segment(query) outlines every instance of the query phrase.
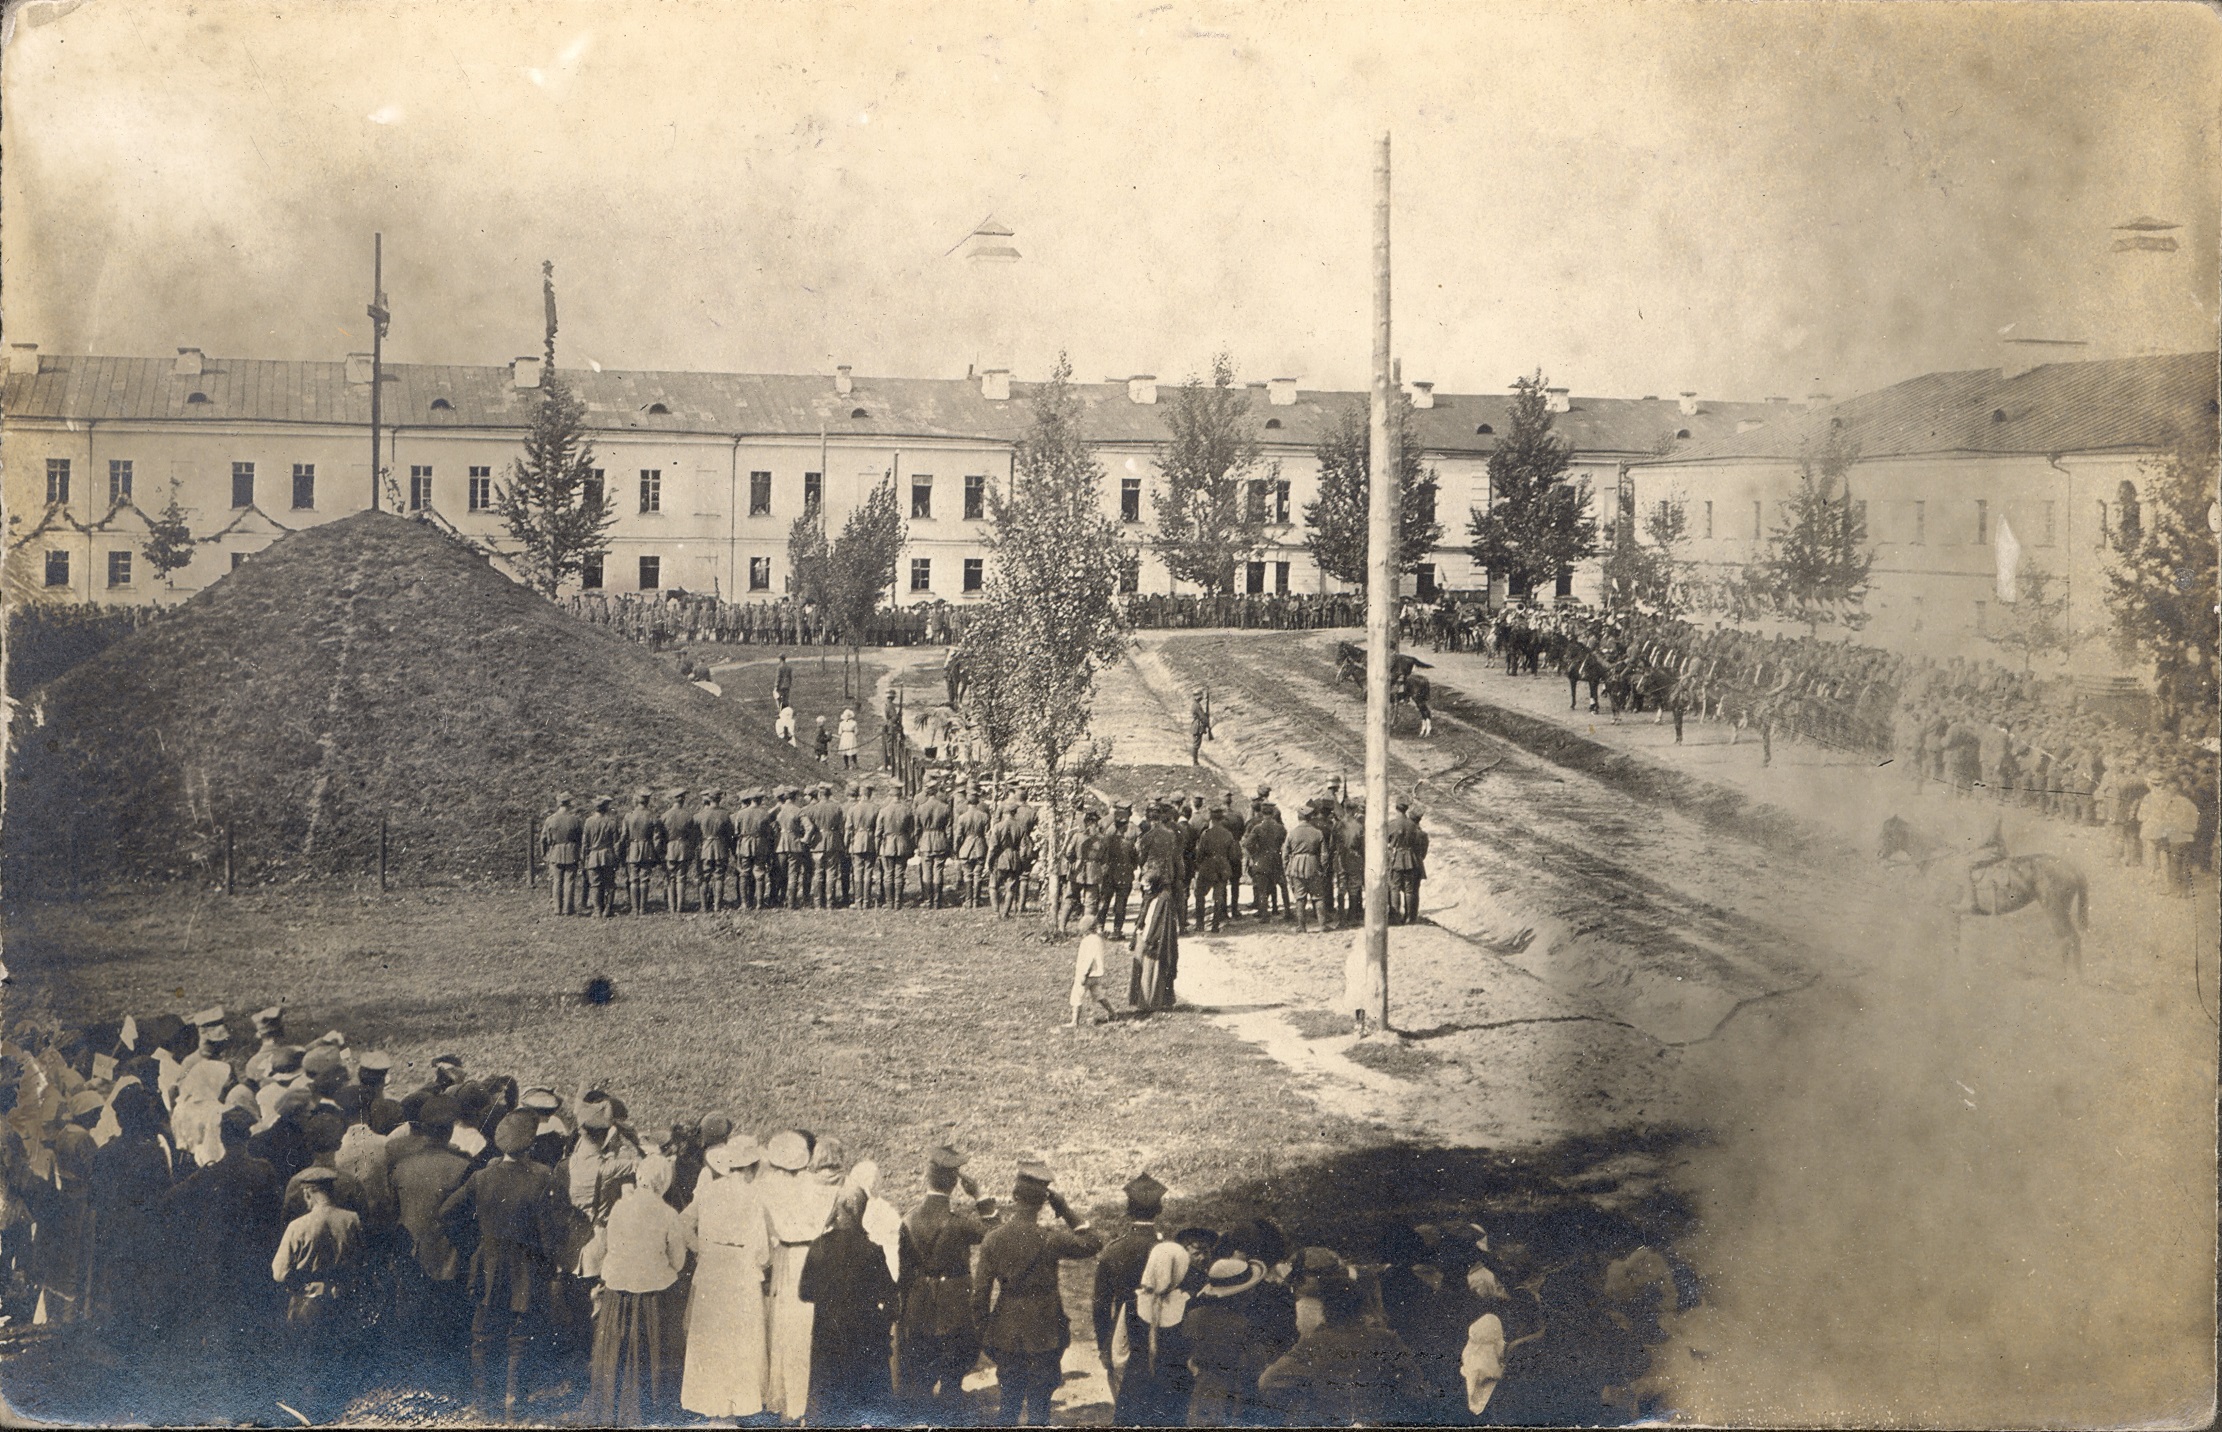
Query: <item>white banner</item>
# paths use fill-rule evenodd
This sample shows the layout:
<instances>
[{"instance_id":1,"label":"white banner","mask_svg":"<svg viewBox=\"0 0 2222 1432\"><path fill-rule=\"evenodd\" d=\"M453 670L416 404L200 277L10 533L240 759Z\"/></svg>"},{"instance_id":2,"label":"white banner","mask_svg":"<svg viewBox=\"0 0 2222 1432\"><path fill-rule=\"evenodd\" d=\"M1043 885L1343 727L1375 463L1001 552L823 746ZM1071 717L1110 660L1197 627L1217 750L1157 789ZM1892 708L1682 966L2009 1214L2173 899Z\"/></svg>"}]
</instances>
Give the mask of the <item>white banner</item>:
<instances>
[{"instance_id":1,"label":"white banner","mask_svg":"<svg viewBox=\"0 0 2222 1432\"><path fill-rule=\"evenodd\" d=\"M2002 603L2011 604L2018 600L2018 572L2021 556L2021 547L2007 519L2002 515L1999 521L1995 540L1997 597Z\"/></svg>"}]
</instances>

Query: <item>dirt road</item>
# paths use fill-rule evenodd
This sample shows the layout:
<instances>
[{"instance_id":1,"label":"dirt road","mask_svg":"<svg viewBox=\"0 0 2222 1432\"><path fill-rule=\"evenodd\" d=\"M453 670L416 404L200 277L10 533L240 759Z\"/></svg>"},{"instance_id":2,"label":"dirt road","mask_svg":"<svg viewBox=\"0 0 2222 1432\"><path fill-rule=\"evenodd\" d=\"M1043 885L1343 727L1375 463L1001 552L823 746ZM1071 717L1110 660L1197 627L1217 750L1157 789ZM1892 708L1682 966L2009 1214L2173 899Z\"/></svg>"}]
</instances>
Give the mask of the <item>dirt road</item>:
<instances>
[{"instance_id":1,"label":"dirt road","mask_svg":"<svg viewBox=\"0 0 2222 1432\"><path fill-rule=\"evenodd\" d=\"M1391 996L1402 1048L1354 1051L1336 1031L1345 936L1250 932L1196 943L1183 990L1288 1064L1315 1098L1430 1140L1498 1148L1685 1128L1682 1154L1627 1162L1628 1197L1666 1179L1698 1214L1679 1251L1698 1269L1703 1296L1678 1319L1655 1375L1677 1415L1703 1421L2021 1423L2200 1419L2213 1387L2214 894L2172 901L2104 862L2096 843L2035 817L2008 823L2016 848L2050 848L2082 862L2094 880L2088 970L2065 973L2040 916L1956 933L1939 890L1877 866L1870 846L1882 813L1897 809L1953 840L1991 813L1927 798L1856 757L1778 744L1774 769L1716 727L1693 727L1679 748L1667 728L1564 712L1564 683L1507 678L1471 657L1439 660L1435 737L1416 740L1408 712L1392 753L1391 787L1425 807L1435 842L1422 906L1436 928L1394 933ZM1270 783L1286 810L1362 761L1356 691L1334 685L1327 637L1183 632L1147 637L1101 693L1098 724L1125 763L1183 763L1187 691L1210 686L1220 734L1205 750L1214 778L1242 792Z\"/></svg>"}]
</instances>

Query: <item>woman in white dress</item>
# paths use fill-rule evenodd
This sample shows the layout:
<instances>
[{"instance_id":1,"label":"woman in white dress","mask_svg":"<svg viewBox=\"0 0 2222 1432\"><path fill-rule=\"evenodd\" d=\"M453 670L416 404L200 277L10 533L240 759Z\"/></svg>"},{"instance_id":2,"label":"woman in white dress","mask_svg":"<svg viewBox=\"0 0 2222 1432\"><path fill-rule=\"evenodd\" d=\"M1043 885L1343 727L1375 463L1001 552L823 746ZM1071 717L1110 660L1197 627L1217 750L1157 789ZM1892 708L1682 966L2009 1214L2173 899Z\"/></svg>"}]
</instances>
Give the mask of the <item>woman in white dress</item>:
<instances>
[{"instance_id":1,"label":"woman in white dress","mask_svg":"<svg viewBox=\"0 0 2222 1432\"><path fill-rule=\"evenodd\" d=\"M765 1284L770 1262L768 1227L754 1176L762 1154L754 1139L739 1134L705 1153L710 1175L701 1181L684 1217L698 1254L688 1318L681 1402L688 1411L713 1418L744 1418L763 1412L768 1347Z\"/></svg>"},{"instance_id":2,"label":"woman in white dress","mask_svg":"<svg viewBox=\"0 0 2222 1432\"><path fill-rule=\"evenodd\" d=\"M859 739L857 718L853 709L844 709L840 716L838 732L838 749L841 756L843 770L856 769L858 762Z\"/></svg>"},{"instance_id":3,"label":"woman in white dress","mask_svg":"<svg viewBox=\"0 0 2222 1432\"><path fill-rule=\"evenodd\" d=\"M814 1305L798 1296L801 1270L811 1244L826 1230L839 1186L811 1168L811 1144L801 1132L785 1131L765 1141L765 1168L756 1184L766 1216L770 1243L767 1315L769 1342L764 1397L766 1409L788 1419L801 1420L808 1409Z\"/></svg>"}]
</instances>

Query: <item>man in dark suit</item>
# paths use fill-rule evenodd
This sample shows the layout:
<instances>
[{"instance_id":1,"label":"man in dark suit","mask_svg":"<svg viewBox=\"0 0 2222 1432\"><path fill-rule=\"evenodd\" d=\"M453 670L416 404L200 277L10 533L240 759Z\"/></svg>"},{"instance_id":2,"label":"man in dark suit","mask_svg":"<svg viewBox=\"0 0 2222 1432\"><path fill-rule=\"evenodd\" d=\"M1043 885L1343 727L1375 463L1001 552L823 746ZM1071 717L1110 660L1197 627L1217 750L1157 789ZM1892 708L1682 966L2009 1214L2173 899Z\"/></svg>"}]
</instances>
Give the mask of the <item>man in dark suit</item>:
<instances>
[{"instance_id":1,"label":"man in dark suit","mask_svg":"<svg viewBox=\"0 0 2222 1432\"><path fill-rule=\"evenodd\" d=\"M904 1219L900 1235L899 1336L902 1391L914 1416L930 1425L959 1425L967 1412L961 1381L979 1359L979 1327L973 1311L971 1249L986 1237L991 1227L992 1202L977 1199L977 1185L960 1172L966 1156L945 1145L930 1152L926 1174L928 1191L920 1205ZM967 1193L960 1207L956 1191L961 1186Z\"/></svg>"},{"instance_id":2,"label":"man in dark suit","mask_svg":"<svg viewBox=\"0 0 2222 1432\"><path fill-rule=\"evenodd\" d=\"M495 1144L502 1157L474 1174L442 1204L441 1219L475 1225L477 1243L469 1267L469 1287L475 1303L471 1326L472 1407L484 1412L487 1407L490 1357L495 1346L506 1343L507 1361L504 1414L513 1421L520 1397L520 1374L526 1353L547 1334L549 1288L565 1238L567 1219L563 1192L549 1169L524 1158L538 1130L538 1116L520 1110L505 1117L496 1128Z\"/></svg>"},{"instance_id":3,"label":"man in dark suit","mask_svg":"<svg viewBox=\"0 0 2222 1432\"><path fill-rule=\"evenodd\" d=\"M396 1272L397 1341L398 1363L417 1368L437 1392L459 1391L460 1352L465 1344L470 1312L465 1292L463 1254L449 1237L440 1212L472 1172L472 1161L450 1145L456 1108L446 1096L434 1096L421 1106L409 1140L389 1140L389 1180L395 1193L399 1221L411 1241L411 1256L400 1260Z\"/></svg>"},{"instance_id":4,"label":"man in dark suit","mask_svg":"<svg viewBox=\"0 0 2222 1432\"><path fill-rule=\"evenodd\" d=\"M1103 835L1102 855L1103 871L1095 909L1091 911L1091 927L1099 930L1107 914L1113 926L1110 937L1115 943L1122 939L1129 898L1137 867L1136 844L1130 824L1132 811L1128 804L1114 806L1112 827Z\"/></svg>"},{"instance_id":5,"label":"man in dark suit","mask_svg":"<svg viewBox=\"0 0 2222 1432\"><path fill-rule=\"evenodd\" d=\"M1118 1371L1112 1361L1112 1339L1123 1308L1131 1304L1150 1251L1160 1240L1157 1224L1166 1190L1165 1186L1145 1171L1127 1182L1124 1188L1129 1228L1106 1245L1097 1262L1092 1303L1092 1320L1097 1349L1115 1398L1118 1390Z\"/></svg>"},{"instance_id":6,"label":"man in dark suit","mask_svg":"<svg viewBox=\"0 0 2222 1432\"><path fill-rule=\"evenodd\" d=\"M993 1230L983 1240L973 1293L973 1307L985 1350L996 1365L1000 1391L999 1421L1005 1426L1048 1425L1052 1392L1059 1383L1062 1352L1070 1343L1069 1324L1059 1291L1059 1261L1094 1257L1104 1246L1051 1187L1051 1172L1039 1162L1021 1162L1012 1195L1014 1218ZM1044 1227L1037 1219L1046 1203L1067 1226L1063 1228Z\"/></svg>"}]
</instances>

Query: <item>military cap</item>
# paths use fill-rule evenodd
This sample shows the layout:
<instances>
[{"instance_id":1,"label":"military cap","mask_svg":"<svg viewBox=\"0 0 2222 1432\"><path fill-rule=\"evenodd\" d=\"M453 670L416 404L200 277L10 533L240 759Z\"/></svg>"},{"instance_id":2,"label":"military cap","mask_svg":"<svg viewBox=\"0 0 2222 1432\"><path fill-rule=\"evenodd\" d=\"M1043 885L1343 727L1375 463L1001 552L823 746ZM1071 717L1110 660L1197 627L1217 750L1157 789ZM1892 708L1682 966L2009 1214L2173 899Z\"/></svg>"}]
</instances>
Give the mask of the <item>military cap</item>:
<instances>
[{"instance_id":1,"label":"military cap","mask_svg":"<svg viewBox=\"0 0 2222 1432\"><path fill-rule=\"evenodd\" d=\"M582 1095L579 1103L578 1118L581 1127L594 1130L607 1129L615 1120L615 1111L609 1095L598 1089Z\"/></svg>"},{"instance_id":2,"label":"military cap","mask_svg":"<svg viewBox=\"0 0 2222 1432\"><path fill-rule=\"evenodd\" d=\"M1260 785L1256 790L1254 799L1263 800L1269 797L1271 793L1271 788L1267 785Z\"/></svg>"},{"instance_id":3,"label":"military cap","mask_svg":"<svg viewBox=\"0 0 2222 1432\"><path fill-rule=\"evenodd\" d=\"M373 1050L363 1054L358 1061L358 1079L365 1084L374 1084L384 1082L394 1064L393 1056L383 1051Z\"/></svg>"},{"instance_id":4,"label":"military cap","mask_svg":"<svg viewBox=\"0 0 2222 1432\"><path fill-rule=\"evenodd\" d=\"M669 792L669 798L676 801L684 798L691 793L685 788L672 788Z\"/></svg>"},{"instance_id":5,"label":"military cap","mask_svg":"<svg viewBox=\"0 0 2222 1432\"><path fill-rule=\"evenodd\" d=\"M1409 809L1409 801L1400 799L1394 802L1394 808L1399 811L1405 811Z\"/></svg>"},{"instance_id":6,"label":"military cap","mask_svg":"<svg viewBox=\"0 0 2222 1432\"><path fill-rule=\"evenodd\" d=\"M460 1070L465 1062L460 1054L450 1053L445 1053L434 1058L432 1064L436 1070L441 1066L450 1066L456 1070Z\"/></svg>"},{"instance_id":7,"label":"military cap","mask_svg":"<svg viewBox=\"0 0 2222 1432\"><path fill-rule=\"evenodd\" d=\"M1132 807L1124 802L1113 805L1113 813L1114 817L1132 816Z\"/></svg>"},{"instance_id":8,"label":"military cap","mask_svg":"<svg viewBox=\"0 0 2222 1432\"><path fill-rule=\"evenodd\" d=\"M861 787L859 783L855 782L849 782L846 793L852 797L859 795L861 791Z\"/></svg>"},{"instance_id":9,"label":"military cap","mask_svg":"<svg viewBox=\"0 0 2222 1432\"><path fill-rule=\"evenodd\" d=\"M226 1012L222 1006L214 1006L199 1011L187 1017L186 1023L204 1029L211 1026L220 1026L225 1022Z\"/></svg>"},{"instance_id":10,"label":"military cap","mask_svg":"<svg viewBox=\"0 0 2222 1432\"><path fill-rule=\"evenodd\" d=\"M1097 822L1102 818L1100 813L1095 807L1091 806L1081 811L1084 822L1092 823Z\"/></svg>"},{"instance_id":11,"label":"military cap","mask_svg":"<svg viewBox=\"0 0 2222 1432\"><path fill-rule=\"evenodd\" d=\"M283 1006L271 1006L255 1013L252 1017L253 1026L258 1035L275 1032L282 1028L283 1014Z\"/></svg>"},{"instance_id":12,"label":"military cap","mask_svg":"<svg viewBox=\"0 0 2222 1432\"><path fill-rule=\"evenodd\" d=\"M539 1114L548 1114L560 1111L563 1101L554 1091L545 1087L537 1086L523 1090L519 1100L519 1108Z\"/></svg>"},{"instance_id":13,"label":"military cap","mask_svg":"<svg viewBox=\"0 0 2222 1432\"><path fill-rule=\"evenodd\" d=\"M607 796L596 796L593 803L597 811L606 810L611 803L611 798Z\"/></svg>"},{"instance_id":14,"label":"military cap","mask_svg":"<svg viewBox=\"0 0 2222 1432\"><path fill-rule=\"evenodd\" d=\"M1053 1173L1045 1163L1036 1159L1020 1159L1017 1169L1017 1177L1021 1180L1029 1180L1047 1186L1053 1181Z\"/></svg>"},{"instance_id":15,"label":"military cap","mask_svg":"<svg viewBox=\"0 0 2222 1432\"><path fill-rule=\"evenodd\" d=\"M346 1036L341 1032L335 1029L327 1031L312 1042L312 1046L328 1046L340 1049L346 1049Z\"/></svg>"},{"instance_id":16,"label":"military cap","mask_svg":"<svg viewBox=\"0 0 2222 1432\"><path fill-rule=\"evenodd\" d=\"M1161 1206L1167 1191L1166 1186L1147 1172L1137 1174L1124 1185L1124 1193L1130 1206L1154 1209Z\"/></svg>"},{"instance_id":17,"label":"military cap","mask_svg":"<svg viewBox=\"0 0 2222 1432\"><path fill-rule=\"evenodd\" d=\"M496 1126L493 1142L502 1154L518 1154L530 1147L539 1131L540 1119L533 1114L522 1109L506 1114Z\"/></svg>"},{"instance_id":18,"label":"military cap","mask_svg":"<svg viewBox=\"0 0 2222 1432\"><path fill-rule=\"evenodd\" d=\"M929 1164L934 1167L948 1169L959 1169L968 1162L968 1157L950 1145L945 1144L936 1147L930 1151L928 1158Z\"/></svg>"},{"instance_id":19,"label":"military cap","mask_svg":"<svg viewBox=\"0 0 2222 1432\"><path fill-rule=\"evenodd\" d=\"M280 1097L277 1104L277 1112L280 1116L298 1110L305 1110L313 1108L317 1101L315 1094L304 1087L296 1086L287 1089Z\"/></svg>"},{"instance_id":20,"label":"military cap","mask_svg":"<svg viewBox=\"0 0 2222 1432\"><path fill-rule=\"evenodd\" d=\"M294 1176L294 1182L304 1186L332 1185L336 1182L338 1175L335 1169L318 1165L309 1165Z\"/></svg>"},{"instance_id":21,"label":"military cap","mask_svg":"<svg viewBox=\"0 0 2222 1432\"><path fill-rule=\"evenodd\" d=\"M272 1078L298 1072L303 1068L304 1052L299 1046L279 1046L270 1051L269 1068Z\"/></svg>"},{"instance_id":22,"label":"military cap","mask_svg":"<svg viewBox=\"0 0 2222 1432\"><path fill-rule=\"evenodd\" d=\"M725 794L722 788L713 787L705 791L705 798L714 803L722 800Z\"/></svg>"},{"instance_id":23,"label":"military cap","mask_svg":"<svg viewBox=\"0 0 2222 1432\"><path fill-rule=\"evenodd\" d=\"M344 1068L344 1062L338 1050L332 1046L319 1044L306 1051L301 1060L301 1070L313 1078Z\"/></svg>"},{"instance_id":24,"label":"military cap","mask_svg":"<svg viewBox=\"0 0 2222 1432\"><path fill-rule=\"evenodd\" d=\"M764 1145L763 1158L771 1167L787 1171L800 1170L808 1164L810 1157L809 1145L800 1132L789 1130L774 1134Z\"/></svg>"},{"instance_id":25,"label":"military cap","mask_svg":"<svg viewBox=\"0 0 2222 1432\"><path fill-rule=\"evenodd\" d=\"M571 803L575 798L572 792L566 791L559 791L555 798L558 805L566 805Z\"/></svg>"}]
</instances>

